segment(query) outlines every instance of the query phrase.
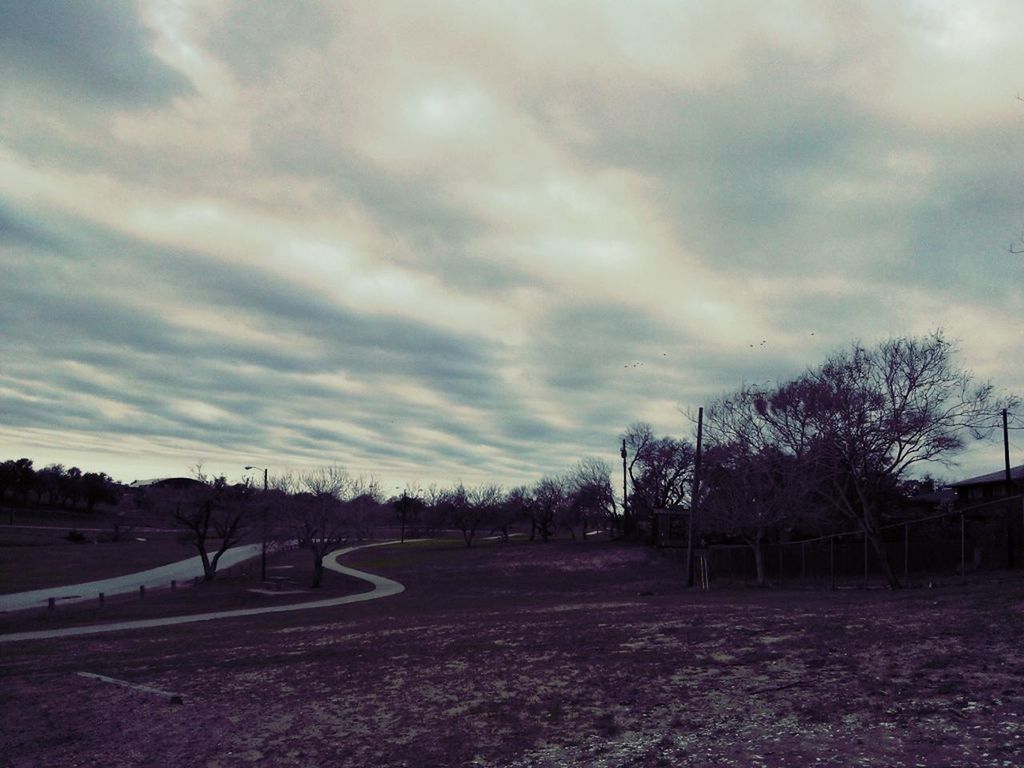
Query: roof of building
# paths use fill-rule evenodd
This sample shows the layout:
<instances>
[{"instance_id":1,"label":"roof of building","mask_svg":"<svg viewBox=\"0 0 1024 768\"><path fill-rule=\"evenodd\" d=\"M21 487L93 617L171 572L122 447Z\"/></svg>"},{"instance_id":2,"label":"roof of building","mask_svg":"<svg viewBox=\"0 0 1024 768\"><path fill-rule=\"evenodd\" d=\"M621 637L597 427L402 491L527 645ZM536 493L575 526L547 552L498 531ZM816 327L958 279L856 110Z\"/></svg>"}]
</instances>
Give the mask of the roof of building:
<instances>
[{"instance_id":1,"label":"roof of building","mask_svg":"<svg viewBox=\"0 0 1024 768\"><path fill-rule=\"evenodd\" d=\"M171 487L178 488L194 486L201 486L206 484L194 478L182 477L171 477L167 478L156 478L144 480L137 480L132 482L128 487L139 488L152 486L163 487Z\"/></svg>"},{"instance_id":2,"label":"roof of building","mask_svg":"<svg viewBox=\"0 0 1024 768\"><path fill-rule=\"evenodd\" d=\"M951 484L951 487L959 487L971 485L979 485L991 483L1005 482L1005 469L994 472L965 479ZM1011 480L1024 480L1024 465L1019 465L1010 469Z\"/></svg>"}]
</instances>

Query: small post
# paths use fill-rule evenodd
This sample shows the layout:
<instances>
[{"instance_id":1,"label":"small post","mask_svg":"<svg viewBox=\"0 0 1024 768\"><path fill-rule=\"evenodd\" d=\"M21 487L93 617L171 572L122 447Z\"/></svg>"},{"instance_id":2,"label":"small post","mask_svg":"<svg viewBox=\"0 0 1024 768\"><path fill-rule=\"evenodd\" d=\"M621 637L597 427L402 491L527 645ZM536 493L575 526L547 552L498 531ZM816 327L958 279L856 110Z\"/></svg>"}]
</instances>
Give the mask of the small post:
<instances>
[{"instance_id":1,"label":"small post","mask_svg":"<svg viewBox=\"0 0 1024 768\"><path fill-rule=\"evenodd\" d=\"M864 586L867 587L869 579L868 570L868 537L866 529L864 535L863 557L864 565Z\"/></svg>"},{"instance_id":2,"label":"small post","mask_svg":"<svg viewBox=\"0 0 1024 768\"><path fill-rule=\"evenodd\" d=\"M909 576L909 523L904 523L904 584L908 584Z\"/></svg>"},{"instance_id":3,"label":"small post","mask_svg":"<svg viewBox=\"0 0 1024 768\"><path fill-rule=\"evenodd\" d=\"M966 551L965 528L965 516L963 512L960 513L960 526L961 540L960 544L961 554L961 578L963 583L966 584Z\"/></svg>"},{"instance_id":4,"label":"small post","mask_svg":"<svg viewBox=\"0 0 1024 768\"><path fill-rule=\"evenodd\" d=\"M176 580L172 580L171 583L171 592L175 592L176 590Z\"/></svg>"},{"instance_id":5,"label":"small post","mask_svg":"<svg viewBox=\"0 0 1024 768\"><path fill-rule=\"evenodd\" d=\"M139 590L139 594L140 600L144 600L145 596L145 585L140 585Z\"/></svg>"},{"instance_id":6,"label":"small post","mask_svg":"<svg viewBox=\"0 0 1024 768\"><path fill-rule=\"evenodd\" d=\"M99 607L102 608L105 606L105 594L101 592L100 594L99 592Z\"/></svg>"},{"instance_id":7,"label":"small post","mask_svg":"<svg viewBox=\"0 0 1024 768\"><path fill-rule=\"evenodd\" d=\"M834 591L836 588L835 563L835 536L829 538L830 546L829 544L830 566L830 589Z\"/></svg>"},{"instance_id":8,"label":"small post","mask_svg":"<svg viewBox=\"0 0 1024 768\"><path fill-rule=\"evenodd\" d=\"M692 485L692 495L688 523L686 564L687 574L687 586L692 587L694 582L693 563L693 547L694 519L699 503L700 486L701 482L702 448L703 416L703 407L699 407L698 414L697 435L694 458L694 465Z\"/></svg>"},{"instance_id":9,"label":"small post","mask_svg":"<svg viewBox=\"0 0 1024 768\"><path fill-rule=\"evenodd\" d=\"M55 611L55 598L51 596L48 600L48 613L51 614Z\"/></svg>"}]
</instances>

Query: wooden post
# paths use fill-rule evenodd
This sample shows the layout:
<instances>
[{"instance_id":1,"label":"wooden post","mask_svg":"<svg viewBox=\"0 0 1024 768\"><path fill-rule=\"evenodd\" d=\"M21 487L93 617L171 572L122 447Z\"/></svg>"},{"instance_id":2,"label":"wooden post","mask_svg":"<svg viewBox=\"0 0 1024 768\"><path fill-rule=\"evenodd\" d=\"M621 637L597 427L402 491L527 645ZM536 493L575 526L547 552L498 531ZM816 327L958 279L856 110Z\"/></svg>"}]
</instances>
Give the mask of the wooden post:
<instances>
[{"instance_id":1,"label":"wooden post","mask_svg":"<svg viewBox=\"0 0 1024 768\"><path fill-rule=\"evenodd\" d=\"M830 589L834 591L836 588L835 563L835 536L829 538L830 546L829 552L830 556Z\"/></svg>"},{"instance_id":2,"label":"wooden post","mask_svg":"<svg viewBox=\"0 0 1024 768\"><path fill-rule=\"evenodd\" d=\"M145 585L140 585L139 590L139 595L141 601L145 598Z\"/></svg>"},{"instance_id":3,"label":"wooden post","mask_svg":"<svg viewBox=\"0 0 1024 768\"><path fill-rule=\"evenodd\" d=\"M171 583L171 591L174 592L176 591L176 580L172 580Z\"/></svg>"},{"instance_id":4,"label":"wooden post","mask_svg":"<svg viewBox=\"0 0 1024 768\"><path fill-rule=\"evenodd\" d=\"M55 598L51 596L48 600L48 613L51 614L55 611Z\"/></svg>"},{"instance_id":5,"label":"wooden post","mask_svg":"<svg viewBox=\"0 0 1024 768\"><path fill-rule=\"evenodd\" d=\"M961 550L961 578L963 583L966 583L966 551L965 528L965 516L962 511L960 516Z\"/></svg>"},{"instance_id":6,"label":"wooden post","mask_svg":"<svg viewBox=\"0 0 1024 768\"><path fill-rule=\"evenodd\" d=\"M909 523L904 523L904 585L905 587L909 579Z\"/></svg>"},{"instance_id":7,"label":"wooden post","mask_svg":"<svg viewBox=\"0 0 1024 768\"><path fill-rule=\"evenodd\" d=\"M863 559L864 563L863 567L864 569L864 586L867 587L869 578L868 571L868 536L866 530L864 534Z\"/></svg>"},{"instance_id":8,"label":"wooden post","mask_svg":"<svg viewBox=\"0 0 1024 768\"><path fill-rule=\"evenodd\" d=\"M687 560L686 564L687 572L687 586L692 587L694 582L693 563L693 539L694 527L693 522L698 506L701 478L703 417L703 407L699 407L698 416L697 436L694 459L694 469L692 493L688 523Z\"/></svg>"},{"instance_id":9,"label":"wooden post","mask_svg":"<svg viewBox=\"0 0 1024 768\"><path fill-rule=\"evenodd\" d=\"M100 594L99 592L99 607L102 608L105 606L105 594L101 592Z\"/></svg>"}]
</instances>

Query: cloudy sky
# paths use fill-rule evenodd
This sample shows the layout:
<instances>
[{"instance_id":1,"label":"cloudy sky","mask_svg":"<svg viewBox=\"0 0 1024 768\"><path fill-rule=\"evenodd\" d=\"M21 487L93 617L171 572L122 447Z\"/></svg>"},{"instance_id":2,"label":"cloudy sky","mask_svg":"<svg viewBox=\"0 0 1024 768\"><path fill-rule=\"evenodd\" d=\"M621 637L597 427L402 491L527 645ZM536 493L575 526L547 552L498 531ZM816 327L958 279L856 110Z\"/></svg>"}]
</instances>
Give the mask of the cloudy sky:
<instances>
[{"instance_id":1,"label":"cloudy sky","mask_svg":"<svg viewBox=\"0 0 1024 768\"><path fill-rule=\"evenodd\" d=\"M246 463L278 470L337 462L391 484L534 480L591 454L617 461L617 436L631 421L647 420L662 434L691 435L684 411L742 384L792 376L848 343L941 329L960 342L960 362L1003 388L1024 392L1024 257L1006 251L1024 229L1024 45L1024 5L1018 2L434 2L305 2L194 0L75 2L0 0L0 455L107 471L119 480L184 473L192 463L237 479ZM949 476L999 468L1001 447L973 447Z\"/></svg>"}]
</instances>

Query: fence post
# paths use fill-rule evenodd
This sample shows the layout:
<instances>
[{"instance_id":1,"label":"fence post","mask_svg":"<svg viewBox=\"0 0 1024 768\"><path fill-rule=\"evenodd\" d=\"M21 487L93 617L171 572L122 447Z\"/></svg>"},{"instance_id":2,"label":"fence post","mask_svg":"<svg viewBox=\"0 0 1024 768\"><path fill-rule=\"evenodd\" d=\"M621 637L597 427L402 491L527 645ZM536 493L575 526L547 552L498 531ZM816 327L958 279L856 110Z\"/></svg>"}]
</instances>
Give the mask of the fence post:
<instances>
[{"instance_id":1,"label":"fence post","mask_svg":"<svg viewBox=\"0 0 1024 768\"><path fill-rule=\"evenodd\" d=\"M863 558L864 564L864 586L867 587L869 579L868 570L868 535L865 529L864 534Z\"/></svg>"},{"instance_id":2,"label":"fence post","mask_svg":"<svg viewBox=\"0 0 1024 768\"><path fill-rule=\"evenodd\" d=\"M141 601L145 598L145 585L140 585L139 590L139 595Z\"/></svg>"},{"instance_id":3,"label":"fence post","mask_svg":"<svg viewBox=\"0 0 1024 768\"><path fill-rule=\"evenodd\" d=\"M99 592L99 607L102 608L105 606L105 594L101 592L100 594Z\"/></svg>"},{"instance_id":4,"label":"fence post","mask_svg":"<svg viewBox=\"0 0 1024 768\"><path fill-rule=\"evenodd\" d=\"M171 591L174 592L176 591L176 580L172 580L171 583Z\"/></svg>"},{"instance_id":5,"label":"fence post","mask_svg":"<svg viewBox=\"0 0 1024 768\"><path fill-rule=\"evenodd\" d=\"M965 531L965 514L961 511L960 518L960 536L961 540L960 544L961 554L961 577L962 583L966 584L966 554Z\"/></svg>"},{"instance_id":6,"label":"fence post","mask_svg":"<svg viewBox=\"0 0 1024 768\"><path fill-rule=\"evenodd\" d=\"M904 523L904 585L905 587L909 579L909 523Z\"/></svg>"},{"instance_id":7,"label":"fence post","mask_svg":"<svg viewBox=\"0 0 1024 768\"><path fill-rule=\"evenodd\" d=\"M830 546L830 589L834 591L836 588L835 565L835 537L833 536L829 538Z\"/></svg>"},{"instance_id":8,"label":"fence post","mask_svg":"<svg viewBox=\"0 0 1024 768\"><path fill-rule=\"evenodd\" d=\"M48 613L51 614L55 611L55 598L51 596L48 600Z\"/></svg>"}]
</instances>

